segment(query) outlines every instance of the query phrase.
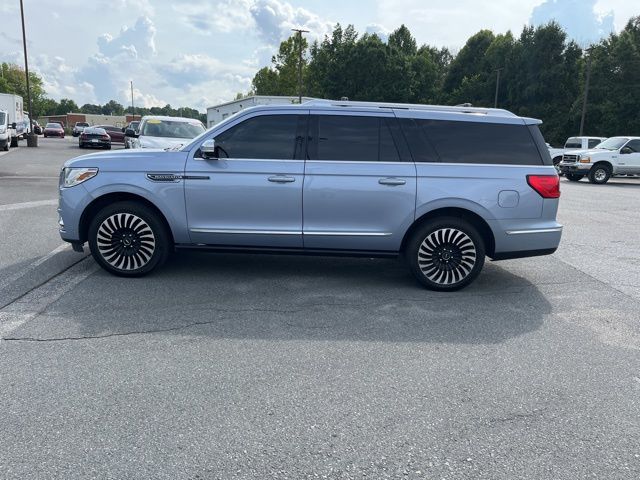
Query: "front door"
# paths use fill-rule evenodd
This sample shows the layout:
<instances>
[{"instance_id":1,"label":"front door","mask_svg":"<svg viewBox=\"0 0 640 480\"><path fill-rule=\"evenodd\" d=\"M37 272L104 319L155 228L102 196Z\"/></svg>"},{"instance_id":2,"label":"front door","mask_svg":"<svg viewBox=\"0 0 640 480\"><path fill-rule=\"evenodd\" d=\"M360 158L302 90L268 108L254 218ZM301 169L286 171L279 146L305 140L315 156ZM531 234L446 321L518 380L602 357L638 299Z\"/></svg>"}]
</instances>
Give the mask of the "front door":
<instances>
[{"instance_id":1,"label":"front door","mask_svg":"<svg viewBox=\"0 0 640 480\"><path fill-rule=\"evenodd\" d=\"M307 115L299 112L263 111L256 114L242 117L214 135L220 159L202 159L197 151L188 159L185 171L185 192L188 226L193 243L200 244L243 247L279 247L302 248L302 191L304 168L301 131L306 130Z\"/></svg>"},{"instance_id":2,"label":"front door","mask_svg":"<svg viewBox=\"0 0 640 480\"><path fill-rule=\"evenodd\" d=\"M304 248L315 249L377 251L393 251L399 249L404 233L414 220L416 191L416 170L412 159L400 154L403 150L399 144L401 137L394 115L390 113L363 113L357 114L328 110L310 115L308 159L306 163L303 194L304 216Z\"/></svg>"},{"instance_id":3,"label":"front door","mask_svg":"<svg viewBox=\"0 0 640 480\"><path fill-rule=\"evenodd\" d=\"M628 153L620 153L618 157L619 164L620 166L619 173L640 174L640 140L635 139L629 141L621 151L630 152Z\"/></svg>"}]
</instances>

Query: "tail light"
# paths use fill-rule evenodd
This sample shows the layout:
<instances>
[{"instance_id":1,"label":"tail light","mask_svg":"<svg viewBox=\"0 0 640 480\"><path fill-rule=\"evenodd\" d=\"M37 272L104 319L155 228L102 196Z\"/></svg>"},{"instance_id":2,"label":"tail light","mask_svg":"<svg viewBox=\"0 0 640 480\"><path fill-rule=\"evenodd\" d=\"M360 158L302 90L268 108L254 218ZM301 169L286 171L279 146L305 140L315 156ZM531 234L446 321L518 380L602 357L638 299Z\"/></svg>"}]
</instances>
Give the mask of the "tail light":
<instances>
[{"instance_id":1,"label":"tail light","mask_svg":"<svg viewBox=\"0 0 640 480\"><path fill-rule=\"evenodd\" d=\"M109 140L110 138L110 136L108 135L102 135L101 138L105 140Z\"/></svg>"},{"instance_id":2,"label":"tail light","mask_svg":"<svg viewBox=\"0 0 640 480\"><path fill-rule=\"evenodd\" d=\"M527 175L527 183L543 198L560 198L560 181L558 175Z\"/></svg>"}]
</instances>

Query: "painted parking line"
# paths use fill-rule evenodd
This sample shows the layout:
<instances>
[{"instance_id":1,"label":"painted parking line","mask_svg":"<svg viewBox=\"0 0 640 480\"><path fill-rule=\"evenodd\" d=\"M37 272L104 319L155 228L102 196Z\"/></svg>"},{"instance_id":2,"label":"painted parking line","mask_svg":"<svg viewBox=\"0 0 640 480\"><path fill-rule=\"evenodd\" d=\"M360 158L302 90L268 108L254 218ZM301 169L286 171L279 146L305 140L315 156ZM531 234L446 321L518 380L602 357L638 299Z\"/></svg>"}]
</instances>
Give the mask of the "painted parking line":
<instances>
[{"instance_id":1,"label":"painted parking line","mask_svg":"<svg viewBox=\"0 0 640 480\"><path fill-rule=\"evenodd\" d=\"M0 205L0 212L16 210L45 206L53 206L58 204L58 199L51 199L49 200L41 200L37 201L25 202L10 204Z\"/></svg>"}]
</instances>

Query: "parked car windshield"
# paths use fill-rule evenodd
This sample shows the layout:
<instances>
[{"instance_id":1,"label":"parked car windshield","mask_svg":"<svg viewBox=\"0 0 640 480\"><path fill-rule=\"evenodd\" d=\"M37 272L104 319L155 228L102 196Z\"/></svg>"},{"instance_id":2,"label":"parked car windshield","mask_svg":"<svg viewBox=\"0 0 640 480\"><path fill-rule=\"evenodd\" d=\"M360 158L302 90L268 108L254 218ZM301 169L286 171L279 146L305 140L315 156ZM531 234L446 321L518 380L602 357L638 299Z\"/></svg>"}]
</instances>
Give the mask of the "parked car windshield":
<instances>
[{"instance_id":1,"label":"parked car windshield","mask_svg":"<svg viewBox=\"0 0 640 480\"><path fill-rule=\"evenodd\" d=\"M570 149L570 148L579 149L582 147L582 143L580 138L574 138L572 137L567 140L565 144L565 148Z\"/></svg>"},{"instance_id":2,"label":"parked car windshield","mask_svg":"<svg viewBox=\"0 0 640 480\"><path fill-rule=\"evenodd\" d=\"M46 128L53 128L57 129L61 128L60 124L54 123L47 123Z\"/></svg>"},{"instance_id":3,"label":"parked car windshield","mask_svg":"<svg viewBox=\"0 0 640 480\"><path fill-rule=\"evenodd\" d=\"M617 137L619 138L610 138L601 143L595 147L596 149L617 150L619 149L627 143L629 139L627 138Z\"/></svg>"},{"instance_id":4,"label":"parked car windshield","mask_svg":"<svg viewBox=\"0 0 640 480\"><path fill-rule=\"evenodd\" d=\"M77 121L76 126L88 127L89 125L88 123L84 122L78 122Z\"/></svg>"},{"instance_id":5,"label":"parked car windshield","mask_svg":"<svg viewBox=\"0 0 640 480\"><path fill-rule=\"evenodd\" d=\"M143 123L140 135L144 136L174 138L193 138L204 132L204 127L198 123L190 123L182 121L177 121L152 119Z\"/></svg>"}]
</instances>

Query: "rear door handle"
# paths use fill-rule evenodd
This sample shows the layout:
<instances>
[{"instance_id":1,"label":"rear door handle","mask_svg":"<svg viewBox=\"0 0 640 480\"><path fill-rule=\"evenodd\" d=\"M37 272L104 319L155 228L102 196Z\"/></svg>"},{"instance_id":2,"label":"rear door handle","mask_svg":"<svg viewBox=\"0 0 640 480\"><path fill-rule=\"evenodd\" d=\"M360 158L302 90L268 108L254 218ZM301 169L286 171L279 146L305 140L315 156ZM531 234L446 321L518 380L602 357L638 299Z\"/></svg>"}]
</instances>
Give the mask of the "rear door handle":
<instances>
[{"instance_id":1,"label":"rear door handle","mask_svg":"<svg viewBox=\"0 0 640 480\"><path fill-rule=\"evenodd\" d=\"M397 178L383 178L379 179L378 183L382 185L395 186L405 185L406 184L406 180L401 179Z\"/></svg>"},{"instance_id":2,"label":"rear door handle","mask_svg":"<svg viewBox=\"0 0 640 480\"><path fill-rule=\"evenodd\" d=\"M291 183L295 181L294 177L287 176L277 175L275 176L268 177L268 181L270 182L279 183Z\"/></svg>"}]
</instances>

